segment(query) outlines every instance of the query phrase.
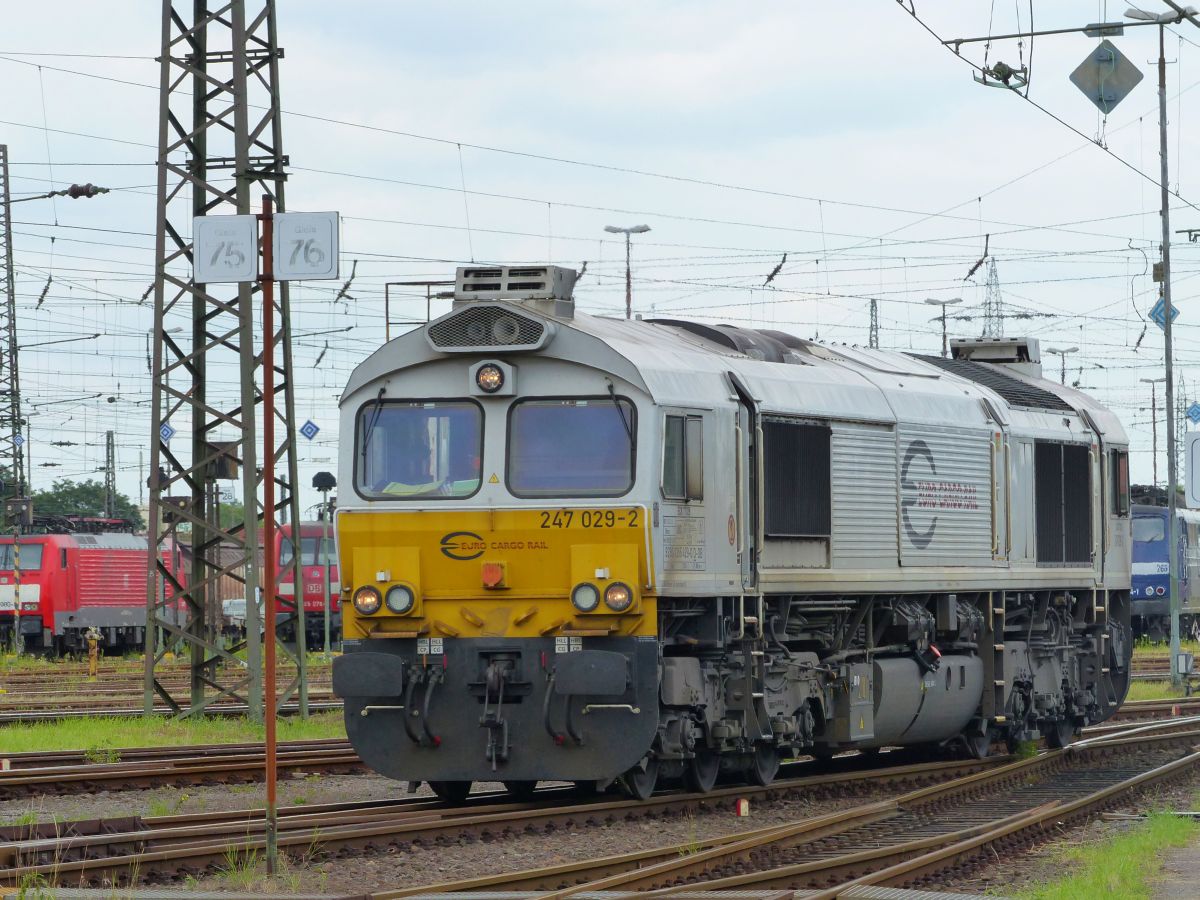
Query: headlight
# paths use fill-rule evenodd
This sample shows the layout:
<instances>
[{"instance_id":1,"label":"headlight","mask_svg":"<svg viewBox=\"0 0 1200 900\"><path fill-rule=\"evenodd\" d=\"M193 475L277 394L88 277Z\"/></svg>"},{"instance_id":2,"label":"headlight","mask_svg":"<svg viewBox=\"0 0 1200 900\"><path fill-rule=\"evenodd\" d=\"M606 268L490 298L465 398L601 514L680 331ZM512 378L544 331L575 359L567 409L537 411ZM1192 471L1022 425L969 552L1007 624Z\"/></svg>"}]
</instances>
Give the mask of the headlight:
<instances>
[{"instance_id":1,"label":"headlight","mask_svg":"<svg viewBox=\"0 0 1200 900\"><path fill-rule=\"evenodd\" d=\"M492 336L498 344L512 344L518 341L520 334L520 325L516 318L505 315L495 320L492 325Z\"/></svg>"},{"instance_id":2,"label":"headlight","mask_svg":"<svg viewBox=\"0 0 1200 900\"><path fill-rule=\"evenodd\" d=\"M582 612L590 612L596 609L600 600L599 590L593 585L585 582L578 585L571 592L571 603Z\"/></svg>"},{"instance_id":3,"label":"headlight","mask_svg":"<svg viewBox=\"0 0 1200 900\"><path fill-rule=\"evenodd\" d=\"M353 599L353 604L357 612L363 615L372 615L380 609L382 601L379 591L371 586L363 586L356 590Z\"/></svg>"},{"instance_id":4,"label":"headlight","mask_svg":"<svg viewBox=\"0 0 1200 900\"><path fill-rule=\"evenodd\" d=\"M608 586L605 592L604 599L606 605L611 609L617 612L621 612L629 608L633 600L633 595L631 589L623 583L616 582Z\"/></svg>"},{"instance_id":5,"label":"headlight","mask_svg":"<svg viewBox=\"0 0 1200 900\"><path fill-rule=\"evenodd\" d=\"M504 372L500 367L493 364L487 364L480 367L476 373L476 381L479 388L486 393L494 393L502 388L504 384Z\"/></svg>"},{"instance_id":6,"label":"headlight","mask_svg":"<svg viewBox=\"0 0 1200 900\"><path fill-rule=\"evenodd\" d=\"M414 595L411 589L403 585L396 585L388 589L385 599L387 608L393 613L402 614L409 612L414 606Z\"/></svg>"}]
</instances>

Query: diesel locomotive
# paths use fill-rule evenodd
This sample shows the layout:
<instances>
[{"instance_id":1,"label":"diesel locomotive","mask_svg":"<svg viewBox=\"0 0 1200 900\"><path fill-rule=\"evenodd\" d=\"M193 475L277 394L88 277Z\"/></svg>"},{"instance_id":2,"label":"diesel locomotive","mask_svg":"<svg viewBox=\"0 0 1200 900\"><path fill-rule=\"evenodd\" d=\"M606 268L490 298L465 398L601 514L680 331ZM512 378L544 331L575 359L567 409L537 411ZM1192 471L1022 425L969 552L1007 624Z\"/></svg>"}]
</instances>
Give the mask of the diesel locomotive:
<instances>
[{"instance_id":1,"label":"diesel locomotive","mask_svg":"<svg viewBox=\"0 0 1200 900\"><path fill-rule=\"evenodd\" d=\"M332 672L350 740L367 765L392 778L428 782L444 798L462 797L476 780L499 781L520 792L542 779L605 787L617 780L634 796L647 797L661 778L682 778L693 790L710 790L720 774L767 784L784 758L899 745L957 748L981 757L997 742L1039 738L1058 746L1111 715L1125 696L1130 676L1130 509L1127 438L1117 418L1092 398L1043 378L1035 339L955 341L949 358L815 343L778 331L668 319L611 319L575 311L573 271L553 266L459 268L452 312L383 345L356 367L341 399L340 502L335 521L345 650Z\"/></svg>"}]
</instances>

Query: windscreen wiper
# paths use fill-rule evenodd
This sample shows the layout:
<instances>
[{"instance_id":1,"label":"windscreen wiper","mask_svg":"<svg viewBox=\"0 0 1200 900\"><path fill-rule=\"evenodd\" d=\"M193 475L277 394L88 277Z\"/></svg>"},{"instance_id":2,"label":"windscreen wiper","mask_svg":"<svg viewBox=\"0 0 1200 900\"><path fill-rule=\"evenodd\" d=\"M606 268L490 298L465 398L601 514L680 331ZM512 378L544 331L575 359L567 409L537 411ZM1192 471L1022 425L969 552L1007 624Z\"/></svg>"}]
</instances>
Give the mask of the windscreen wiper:
<instances>
[{"instance_id":1,"label":"windscreen wiper","mask_svg":"<svg viewBox=\"0 0 1200 900\"><path fill-rule=\"evenodd\" d=\"M381 413L382 400L385 392L385 386L380 386L371 415L364 433L363 445L361 451L362 457L365 464L369 444L379 417Z\"/></svg>"},{"instance_id":2,"label":"windscreen wiper","mask_svg":"<svg viewBox=\"0 0 1200 900\"><path fill-rule=\"evenodd\" d=\"M620 401L617 397L613 383L610 380L607 384L609 394L612 399L621 419L623 425L632 447L634 439L632 428L630 423L627 419Z\"/></svg>"}]
</instances>

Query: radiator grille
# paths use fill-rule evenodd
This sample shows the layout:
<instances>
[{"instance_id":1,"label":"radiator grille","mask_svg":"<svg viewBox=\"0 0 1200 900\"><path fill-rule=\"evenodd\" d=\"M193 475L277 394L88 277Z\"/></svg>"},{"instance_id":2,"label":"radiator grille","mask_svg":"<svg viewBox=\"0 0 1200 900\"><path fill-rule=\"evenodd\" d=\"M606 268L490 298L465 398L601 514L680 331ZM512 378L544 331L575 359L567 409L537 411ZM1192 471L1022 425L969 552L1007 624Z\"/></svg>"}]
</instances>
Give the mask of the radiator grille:
<instances>
[{"instance_id":1,"label":"radiator grille","mask_svg":"<svg viewBox=\"0 0 1200 900\"><path fill-rule=\"evenodd\" d=\"M534 347L540 343L544 335L545 327L542 323L516 314L502 307L478 306L450 316L428 326L429 340L436 349L459 349L493 347Z\"/></svg>"},{"instance_id":2,"label":"radiator grille","mask_svg":"<svg viewBox=\"0 0 1200 900\"><path fill-rule=\"evenodd\" d=\"M778 420L768 420L763 423L765 498L765 528L767 537L805 537L828 536L831 532L830 466L830 427Z\"/></svg>"},{"instance_id":3,"label":"radiator grille","mask_svg":"<svg viewBox=\"0 0 1200 900\"><path fill-rule=\"evenodd\" d=\"M908 354L958 376L985 386L993 390L1013 406L1040 409L1059 410L1069 412L1074 409L1058 396L1038 386L1026 383L1003 372L998 367L974 361L917 354Z\"/></svg>"}]
</instances>

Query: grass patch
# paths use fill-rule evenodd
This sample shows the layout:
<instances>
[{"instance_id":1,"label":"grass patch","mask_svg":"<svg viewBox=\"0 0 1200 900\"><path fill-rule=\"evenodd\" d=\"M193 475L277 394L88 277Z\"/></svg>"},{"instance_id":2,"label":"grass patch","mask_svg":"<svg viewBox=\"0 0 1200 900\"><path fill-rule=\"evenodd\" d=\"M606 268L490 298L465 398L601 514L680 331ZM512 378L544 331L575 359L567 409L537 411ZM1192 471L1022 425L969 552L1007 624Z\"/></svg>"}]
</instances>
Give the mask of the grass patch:
<instances>
[{"instance_id":1,"label":"grass patch","mask_svg":"<svg viewBox=\"0 0 1200 900\"><path fill-rule=\"evenodd\" d=\"M1094 844L1065 849L1058 856L1059 861L1078 869L1073 874L1018 892L1015 900L1089 900L1106 896L1115 900L1149 900L1153 891L1152 880L1159 870L1163 850L1186 845L1200 835L1200 823L1161 812L1151 813L1146 821L1132 826L1126 833Z\"/></svg>"},{"instance_id":2,"label":"grass patch","mask_svg":"<svg viewBox=\"0 0 1200 900\"><path fill-rule=\"evenodd\" d=\"M1147 637L1137 638L1132 655L1136 658L1160 658L1169 657L1170 651L1169 643L1164 641L1156 644L1150 642ZM1183 640L1180 649L1200 656L1200 642L1192 640Z\"/></svg>"},{"instance_id":3,"label":"grass patch","mask_svg":"<svg viewBox=\"0 0 1200 900\"><path fill-rule=\"evenodd\" d=\"M1140 700L1158 700L1182 698L1185 696L1183 687L1174 688L1169 680L1157 681L1139 679L1131 683L1126 699L1131 701Z\"/></svg>"},{"instance_id":4,"label":"grass patch","mask_svg":"<svg viewBox=\"0 0 1200 900\"><path fill-rule=\"evenodd\" d=\"M63 750L86 750L87 756L107 761L119 759L119 748L218 743L261 742L265 738L264 727L244 718L221 718L175 721L160 717L91 717L58 721L0 726L0 744L9 753ZM278 722L278 740L345 738L342 713L338 710L315 713L306 720L291 716Z\"/></svg>"}]
</instances>

